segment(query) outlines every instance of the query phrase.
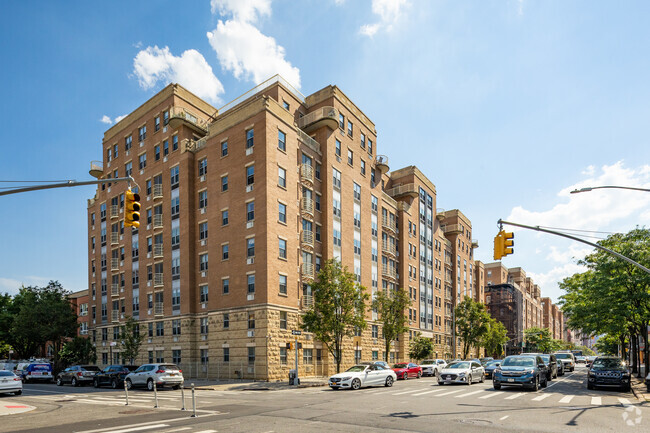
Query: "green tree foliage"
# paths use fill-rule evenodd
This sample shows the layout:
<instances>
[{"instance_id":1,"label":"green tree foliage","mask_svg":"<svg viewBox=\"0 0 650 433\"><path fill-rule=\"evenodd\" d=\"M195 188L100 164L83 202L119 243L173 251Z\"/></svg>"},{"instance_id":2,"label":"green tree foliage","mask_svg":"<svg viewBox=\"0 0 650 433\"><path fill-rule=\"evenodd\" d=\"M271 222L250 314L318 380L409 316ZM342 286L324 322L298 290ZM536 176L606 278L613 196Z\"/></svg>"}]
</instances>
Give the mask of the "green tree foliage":
<instances>
[{"instance_id":1,"label":"green tree foliage","mask_svg":"<svg viewBox=\"0 0 650 433\"><path fill-rule=\"evenodd\" d=\"M122 355L124 359L128 359L131 364L134 364L135 360L138 356L143 337L140 333L139 323L131 317L127 317L125 323L121 326L120 335L122 342L122 348L123 350Z\"/></svg>"},{"instance_id":2,"label":"green tree foliage","mask_svg":"<svg viewBox=\"0 0 650 433\"><path fill-rule=\"evenodd\" d=\"M91 341L87 338L77 336L64 344L59 353L59 358L63 366L67 366L77 364L94 364L97 360L96 350Z\"/></svg>"},{"instance_id":3,"label":"green tree foliage","mask_svg":"<svg viewBox=\"0 0 650 433\"><path fill-rule=\"evenodd\" d=\"M555 346L549 329L547 328L531 327L531 328L524 330L525 348L526 352L534 352L549 353L559 349Z\"/></svg>"},{"instance_id":4,"label":"green tree foliage","mask_svg":"<svg viewBox=\"0 0 650 433\"><path fill-rule=\"evenodd\" d=\"M595 348L598 353L604 355L611 355L613 356L619 354L619 348L620 340L618 336L612 335L607 334L600 337L595 344Z\"/></svg>"},{"instance_id":5,"label":"green tree foliage","mask_svg":"<svg viewBox=\"0 0 650 433\"><path fill-rule=\"evenodd\" d=\"M402 288L389 293L379 290L371 306L377 311L379 321L382 325L382 331L385 345L384 360L388 361L391 344L402 334L407 333L406 319L405 311L411 304L411 300Z\"/></svg>"},{"instance_id":6,"label":"green tree foliage","mask_svg":"<svg viewBox=\"0 0 650 433\"><path fill-rule=\"evenodd\" d=\"M455 309L456 329L457 335L462 341L463 360L467 358L471 346L478 347L488 330L488 324L491 318L484 305L465 295L465 298L457 305Z\"/></svg>"},{"instance_id":7,"label":"green tree foliage","mask_svg":"<svg viewBox=\"0 0 650 433\"><path fill-rule=\"evenodd\" d=\"M366 302L370 299L364 288L356 283L354 274L343 268L338 260L334 259L324 263L313 285L313 305L302 317L302 327L305 331L313 333L315 338L324 344L335 360L338 373L343 357L343 339L353 337L355 330L365 329L367 325L365 318Z\"/></svg>"},{"instance_id":8,"label":"green tree foliage","mask_svg":"<svg viewBox=\"0 0 650 433\"><path fill-rule=\"evenodd\" d=\"M420 361L432 357L434 348L433 347L433 343L431 339L423 336L419 333L413 338L410 344L409 349L409 354L410 358Z\"/></svg>"},{"instance_id":9,"label":"green tree foliage","mask_svg":"<svg viewBox=\"0 0 650 433\"><path fill-rule=\"evenodd\" d=\"M483 347L485 348L486 354L495 357L500 357L503 353L503 345L508 341L507 330L501 322L493 318L490 318L487 324L487 330L481 341Z\"/></svg>"}]
</instances>

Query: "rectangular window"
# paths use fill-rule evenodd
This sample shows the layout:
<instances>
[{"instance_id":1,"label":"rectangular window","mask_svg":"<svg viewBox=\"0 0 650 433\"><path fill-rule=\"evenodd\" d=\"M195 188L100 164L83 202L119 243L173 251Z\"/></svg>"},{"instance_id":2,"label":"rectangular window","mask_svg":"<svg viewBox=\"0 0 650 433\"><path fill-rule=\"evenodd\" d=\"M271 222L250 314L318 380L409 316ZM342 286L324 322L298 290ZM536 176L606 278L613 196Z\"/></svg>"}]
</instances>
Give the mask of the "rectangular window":
<instances>
[{"instance_id":1,"label":"rectangular window","mask_svg":"<svg viewBox=\"0 0 650 433\"><path fill-rule=\"evenodd\" d=\"M172 352L172 362L176 364L180 364L182 361L181 354L181 350L179 349L173 349Z\"/></svg>"},{"instance_id":2,"label":"rectangular window","mask_svg":"<svg viewBox=\"0 0 650 433\"><path fill-rule=\"evenodd\" d=\"M169 123L169 111L164 111L163 114L163 122L165 126Z\"/></svg>"},{"instance_id":3,"label":"rectangular window","mask_svg":"<svg viewBox=\"0 0 650 433\"><path fill-rule=\"evenodd\" d=\"M174 151L178 150L178 135L174 135L172 138L172 151Z\"/></svg>"},{"instance_id":4,"label":"rectangular window","mask_svg":"<svg viewBox=\"0 0 650 433\"><path fill-rule=\"evenodd\" d=\"M127 162L125 165L125 176L128 177L132 175L132 162Z\"/></svg>"},{"instance_id":5,"label":"rectangular window","mask_svg":"<svg viewBox=\"0 0 650 433\"><path fill-rule=\"evenodd\" d=\"M284 132L280 131L278 131L278 148L283 151L286 151L286 135Z\"/></svg>"},{"instance_id":6,"label":"rectangular window","mask_svg":"<svg viewBox=\"0 0 650 433\"><path fill-rule=\"evenodd\" d=\"M221 191L224 192L228 190L228 177L227 175L221 177Z\"/></svg>"},{"instance_id":7,"label":"rectangular window","mask_svg":"<svg viewBox=\"0 0 650 433\"><path fill-rule=\"evenodd\" d=\"M178 187L179 181L179 166L176 166L170 169L170 175L171 185L172 189Z\"/></svg>"},{"instance_id":8,"label":"rectangular window","mask_svg":"<svg viewBox=\"0 0 650 433\"><path fill-rule=\"evenodd\" d=\"M287 276L285 275L279 275L279 293L282 294L286 295L287 293Z\"/></svg>"},{"instance_id":9,"label":"rectangular window","mask_svg":"<svg viewBox=\"0 0 650 433\"><path fill-rule=\"evenodd\" d=\"M255 347L248 347L248 365L250 366L254 366L255 364Z\"/></svg>"},{"instance_id":10,"label":"rectangular window","mask_svg":"<svg viewBox=\"0 0 650 433\"><path fill-rule=\"evenodd\" d=\"M132 145L132 135L129 135L129 136L125 138L125 151L127 151L127 152L131 149Z\"/></svg>"},{"instance_id":11,"label":"rectangular window","mask_svg":"<svg viewBox=\"0 0 650 433\"><path fill-rule=\"evenodd\" d=\"M207 174L207 158L204 158L199 161L199 168L198 170L199 176L202 176Z\"/></svg>"},{"instance_id":12,"label":"rectangular window","mask_svg":"<svg viewBox=\"0 0 650 433\"><path fill-rule=\"evenodd\" d=\"M146 136L146 125L145 125L139 128L139 142L141 142L145 140Z\"/></svg>"},{"instance_id":13,"label":"rectangular window","mask_svg":"<svg viewBox=\"0 0 650 433\"><path fill-rule=\"evenodd\" d=\"M227 278L223 279L222 280L222 294L229 294L229 279Z\"/></svg>"},{"instance_id":14,"label":"rectangular window","mask_svg":"<svg viewBox=\"0 0 650 433\"><path fill-rule=\"evenodd\" d=\"M360 171L362 175L365 175L366 173L366 164L364 160L362 159L361 158L360 163L361 171Z\"/></svg>"},{"instance_id":15,"label":"rectangular window","mask_svg":"<svg viewBox=\"0 0 650 433\"><path fill-rule=\"evenodd\" d=\"M229 362L229 349L230 348L227 347L223 348L223 362Z\"/></svg>"},{"instance_id":16,"label":"rectangular window","mask_svg":"<svg viewBox=\"0 0 650 433\"><path fill-rule=\"evenodd\" d=\"M348 150L348 164L352 166L353 166L353 151L349 149Z\"/></svg>"},{"instance_id":17,"label":"rectangular window","mask_svg":"<svg viewBox=\"0 0 650 433\"><path fill-rule=\"evenodd\" d=\"M222 247L222 260L228 260L229 258L229 244L223 244Z\"/></svg>"},{"instance_id":18,"label":"rectangular window","mask_svg":"<svg viewBox=\"0 0 650 433\"><path fill-rule=\"evenodd\" d=\"M366 143L366 139L365 134L361 133L360 134L360 143L361 147L365 149Z\"/></svg>"},{"instance_id":19,"label":"rectangular window","mask_svg":"<svg viewBox=\"0 0 650 433\"><path fill-rule=\"evenodd\" d=\"M371 332L371 334L373 339L377 339L378 337L378 325L372 325Z\"/></svg>"},{"instance_id":20,"label":"rectangular window","mask_svg":"<svg viewBox=\"0 0 650 433\"><path fill-rule=\"evenodd\" d=\"M222 157L224 157L228 155L228 143L229 142L225 141L221 143L221 153Z\"/></svg>"},{"instance_id":21,"label":"rectangular window","mask_svg":"<svg viewBox=\"0 0 650 433\"><path fill-rule=\"evenodd\" d=\"M343 114L339 114L339 127L342 129L344 129L345 125L344 115Z\"/></svg>"},{"instance_id":22,"label":"rectangular window","mask_svg":"<svg viewBox=\"0 0 650 433\"><path fill-rule=\"evenodd\" d=\"M255 253L255 239L253 238L249 238L251 239L247 239L247 257L254 257Z\"/></svg>"},{"instance_id":23,"label":"rectangular window","mask_svg":"<svg viewBox=\"0 0 650 433\"><path fill-rule=\"evenodd\" d=\"M169 142L168 140L164 140L163 143L163 156L168 156L169 152Z\"/></svg>"},{"instance_id":24,"label":"rectangular window","mask_svg":"<svg viewBox=\"0 0 650 433\"><path fill-rule=\"evenodd\" d=\"M279 258L287 260L287 241L283 239L279 239Z\"/></svg>"},{"instance_id":25,"label":"rectangular window","mask_svg":"<svg viewBox=\"0 0 650 433\"><path fill-rule=\"evenodd\" d=\"M284 188L286 188L286 170L280 167L278 167L278 185Z\"/></svg>"},{"instance_id":26,"label":"rectangular window","mask_svg":"<svg viewBox=\"0 0 650 433\"><path fill-rule=\"evenodd\" d=\"M199 257L200 261L200 271L207 271L208 269L208 255L206 252L205 254L201 254Z\"/></svg>"},{"instance_id":27,"label":"rectangular window","mask_svg":"<svg viewBox=\"0 0 650 433\"><path fill-rule=\"evenodd\" d=\"M154 120L154 130L157 131L160 129L160 117L158 116L156 116Z\"/></svg>"},{"instance_id":28,"label":"rectangular window","mask_svg":"<svg viewBox=\"0 0 650 433\"><path fill-rule=\"evenodd\" d=\"M252 165L247 167L246 168L246 186L254 184L254 165Z\"/></svg>"},{"instance_id":29,"label":"rectangular window","mask_svg":"<svg viewBox=\"0 0 650 433\"><path fill-rule=\"evenodd\" d=\"M171 243L172 247L178 246L180 243L180 227L176 227L171 229Z\"/></svg>"},{"instance_id":30,"label":"rectangular window","mask_svg":"<svg viewBox=\"0 0 650 433\"><path fill-rule=\"evenodd\" d=\"M319 242L321 242L321 226L317 225L316 224L315 231L315 240Z\"/></svg>"},{"instance_id":31,"label":"rectangular window","mask_svg":"<svg viewBox=\"0 0 650 433\"><path fill-rule=\"evenodd\" d=\"M333 169L333 187L340 190L341 186L341 172L335 169Z\"/></svg>"},{"instance_id":32,"label":"rectangular window","mask_svg":"<svg viewBox=\"0 0 650 433\"><path fill-rule=\"evenodd\" d=\"M251 294L254 293L255 293L255 274L252 274L247 276L247 293Z\"/></svg>"},{"instance_id":33,"label":"rectangular window","mask_svg":"<svg viewBox=\"0 0 650 433\"><path fill-rule=\"evenodd\" d=\"M278 218L280 222L285 223L286 223L286 205L282 203L278 203L279 211L279 213Z\"/></svg>"},{"instance_id":34,"label":"rectangular window","mask_svg":"<svg viewBox=\"0 0 650 433\"><path fill-rule=\"evenodd\" d=\"M251 130L246 131L246 148L250 148L254 146L254 129L249 129Z\"/></svg>"},{"instance_id":35,"label":"rectangular window","mask_svg":"<svg viewBox=\"0 0 650 433\"><path fill-rule=\"evenodd\" d=\"M248 313L248 329L255 329L255 317L254 313Z\"/></svg>"},{"instance_id":36,"label":"rectangular window","mask_svg":"<svg viewBox=\"0 0 650 433\"><path fill-rule=\"evenodd\" d=\"M199 238L200 240L204 240L207 239L208 235L208 223L206 222L204 222L199 224Z\"/></svg>"},{"instance_id":37,"label":"rectangular window","mask_svg":"<svg viewBox=\"0 0 650 433\"><path fill-rule=\"evenodd\" d=\"M246 209L247 221L253 221L255 217L255 208L254 201L253 201L246 203Z\"/></svg>"},{"instance_id":38,"label":"rectangular window","mask_svg":"<svg viewBox=\"0 0 650 433\"><path fill-rule=\"evenodd\" d=\"M309 365L313 364L313 349L309 348L310 349L305 348L304 350L303 348L303 364Z\"/></svg>"},{"instance_id":39,"label":"rectangular window","mask_svg":"<svg viewBox=\"0 0 650 433\"><path fill-rule=\"evenodd\" d=\"M208 318L206 317L204 317L200 319L200 333L206 335L204 334L208 334ZM206 288L207 290L207 285Z\"/></svg>"},{"instance_id":40,"label":"rectangular window","mask_svg":"<svg viewBox=\"0 0 650 433\"><path fill-rule=\"evenodd\" d=\"M320 212L321 210L321 196L318 194L316 194L315 199L315 209Z\"/></svg>"},{"instance_id":41,"label":"rectangular window","mask_svg":"<svg viewBox=\"0 0 650 433\"><path fill-rule=\"evenodd\" d=\"M199 209L203 209L207 207L208 198L207 194L207 190L203 190L205 191L201 191L198 193Z\"/></svg>"},{"instance_id":42,"label":"rectangular window","mask_svg":"<svg viewBox=\"0 0 650 433\"><path fill-rule=\"evenodd\" d=\"M336 156L341 156L341 142L337 139L335 142L335 152Z\"/></svg>"},{"instance_id":43,"label":"rectangular window","mask_svg":"<svg viewBox=\"0 0 650 433\"><path fill-rule=\"evenodd\" d=\"M359 201L361 200L361 186L355 183L353 183L353 192L354 200Z\"/></svg>"},{"instance_id":44,"label":"rectangular window","mask_svg":"<svg viewBox=\"0 0 650 433\"><path fill-rule=\"evenodd\" d=\"M372 140L368 139L368 152L371 156L373 153L373 145Z\"/></svg>"},{"instance_id":45,"label":"rectangular window","mask_svg":"<svg viewBox=\"0 0 650 433\"><path fill-rule=\"evenodd\" d=\"M347 133L351 138L353 135L353 126L352 122L348 120L347 125Z\"/></svg>"},{"instance_id":46,"label":"rectangular window","mask_svg":"<svg viewBox=\"0 0 650 433\"><path fill-rule=\"evenodd\" d=\"M228 225L229 221L229 214L228 210L224 210L223 212L222 210L222 226L224 226Z\"/></svg>"},{"instance_id":47,"label":"rectangular window","mask_svg":"<svg viewBox=\"0 0 650 433\"><path fill-rule=\"evenodd\" d=\"M280 314L280 321L279 326L280 324L280 329L287 329L287 312L285 311L281 311Z\"/></svg>"},{"instance_id":48,"label":"rectangular window","mask_svg":"<svg viewBox=\"0 0 650 433\"><path fill-rule=\"evenodd\" d=\"M160 321L158 322L156 322L156 336L164 336L164 322Z\"/></svg>"},{"instance_id":49,"label":"rectangular window","mask_svg":"<svg viewBox=\"0 0 650 433\"><path fill-rule=\"evenodd\" d=\"M161 146L157 145L154 148L155 157L155 161L159 161L161 156L160 147Z\"/></svg>"},{"instance_id":50,"label":"rectangular window","mask_svg":"<svg viewBox=\"0 0 650 433\"><path fill-rule=\"evenodd\" d=\"M279 348L280 354L280 361L281 365L286 365L287 363L287 351L286 347L281 347Z\"/></svg>"},{"instance_id":51,"label":"rectangular window","mask_svg":"<svg viewBox=\"0 0 650 433\"><path fill-rule=\"evenodd\" d=\"M175 319L173 320L172 321L172 334L175 335L181 335L181 323L180 319Z\"/></svg>"},{"instance_id":52,"label":"rectangular window","mask_svg":"<svg viewBox=\"0 0 650 433\"><path fill-rule=\"evenodd\" d=\"M171 214L172 218L179 215L180 211L180 198L178 197L173 197L171 201Z\"/></svg>"},{"instance_id":53,"label":"rectangular window","mask_svg":"<svg viewBox=\"0 0 650 433\"><path fill-rule=\"evenodd\" d=\"M321 180L321 164L317 163L315 163L315 178L319 180Z\"/></svg>"}]
</instances>

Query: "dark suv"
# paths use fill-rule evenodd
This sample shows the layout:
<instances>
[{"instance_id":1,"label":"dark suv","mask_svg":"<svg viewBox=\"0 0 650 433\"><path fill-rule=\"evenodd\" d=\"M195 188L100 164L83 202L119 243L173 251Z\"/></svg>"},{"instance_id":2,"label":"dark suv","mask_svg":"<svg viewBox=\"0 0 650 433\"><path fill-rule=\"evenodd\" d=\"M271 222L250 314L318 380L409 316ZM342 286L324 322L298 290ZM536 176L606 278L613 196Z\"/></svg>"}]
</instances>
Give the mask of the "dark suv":
<instances>
[{"instance_id":1,"label":"dark suv","mask_svg":"<svg viewBox=\"0 0 650 433\"><path fill-rule=\"evenodd\" d=\"M548 381L552 381L553 379L558 377L559 373L558 361L555 355L551 354L535 353L524 353L521 355L532 355L541 357L546 365L548 370L547 377Z\"/></svg>"},{"instance_id":2,"label":"dark suv","mask_svg":"<svg viewBox=\"0 0 650 433\"><path fill-rule=\"evenodd\" d=\"M506 357L499 368L495 369L493 373L493 385L495 390L499 389L503 386L512 386L529 387L536 391L541 387L546 387L548 382L548 369L540 356L536 355L515 355Z\"/></svg>"},{"instance_id":3,"label":"dark suv","mask_svg":"<svg viewBox=\"0 0 650 433\"><path fill-rule=\"evenodd\" d=\"M93 384L96 389L104 385L108 385L114 389L124 386L124 380L127 375L139 367L135 365L109 365L103 370L95 375L93 380Z\"/></svg>"},{"instance_id":4,"label":"dark suv","mask_svg":"<svg viewBox=\"0 0 650 433\"><path fill-rule=\"evenodd\" d=\"M587 389L593 389L598 386L609 387L619 387L623 392L630 392L630 374L626 364L620 358L614 357L597 357L593 362L588 372Z\"/></svg>"}]
</instances>

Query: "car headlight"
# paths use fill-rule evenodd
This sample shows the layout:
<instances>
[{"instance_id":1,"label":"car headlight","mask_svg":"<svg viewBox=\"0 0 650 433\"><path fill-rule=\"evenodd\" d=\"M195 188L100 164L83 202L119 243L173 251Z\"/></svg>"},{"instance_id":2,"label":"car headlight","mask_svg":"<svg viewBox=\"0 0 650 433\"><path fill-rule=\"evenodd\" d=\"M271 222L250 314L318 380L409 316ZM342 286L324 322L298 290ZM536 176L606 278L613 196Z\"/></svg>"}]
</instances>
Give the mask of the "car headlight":
<instances>
[{"instance_id":1,"label":"car headlight","mask_svg":"<svg viewBox=\"0 0 650 433\"><path fill-rule=\"evenodd\" d=\"M346 381L352 379L352 377L350 376L346 377L342 377L341 380L342 381Z\"/></svg>"},{"instance_id":2,"label":"car headlight","mask_svg":"<svg viewBox=\"0 0 650 433\"><path fill-rule=\"evenodd\" d=\"M467 374L464 372L460 373L459 373L458 377L463 377Z\"/></svg>"}]
</instances>

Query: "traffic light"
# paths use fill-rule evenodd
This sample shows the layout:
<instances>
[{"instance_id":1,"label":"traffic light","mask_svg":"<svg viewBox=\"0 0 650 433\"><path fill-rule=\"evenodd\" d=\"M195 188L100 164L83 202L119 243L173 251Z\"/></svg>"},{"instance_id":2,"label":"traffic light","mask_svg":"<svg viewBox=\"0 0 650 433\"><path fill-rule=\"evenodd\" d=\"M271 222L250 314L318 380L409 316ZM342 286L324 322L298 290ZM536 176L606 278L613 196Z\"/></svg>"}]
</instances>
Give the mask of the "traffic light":
<instances>
[{"instance_id":1,"label":"traffic light","mask_svg":"<svg viewBox=\"0 0 650 433\"><path fill-rule=\"evenodd\" d=\"M503 257L513 253L514 252L513 248L514 244L513 237L514 239L514 233L510 232L506 232L501 229L494 239L494 260L499 260Z\"/></svg>"},{"instance_id":2,"label":"traffic light","mask_svg":"<svg viewBox=\"0 0 650 433\"><path fill-rule=\"evenodd\" d=\"M293 348L293 343L289 342L287 342L286 345L286 349L288 350L292 350Z\"/></svg>"},{"instance_id":3,"label":"traffic light","mask_svg":"<svg viewBox=\"0 0 650 433\"><path fill-rule=\"evenodd\" d=\"M133 193L129 187L125 194L125 214L124 225L133 227L138 228L140 224L139 222L140 218L140 202L139 204L140 197L138 193Z\"/></svg>"}]
</instances>

